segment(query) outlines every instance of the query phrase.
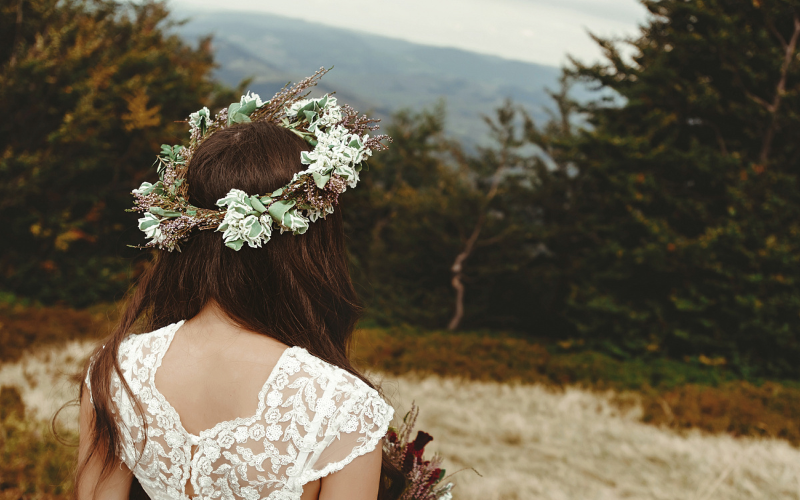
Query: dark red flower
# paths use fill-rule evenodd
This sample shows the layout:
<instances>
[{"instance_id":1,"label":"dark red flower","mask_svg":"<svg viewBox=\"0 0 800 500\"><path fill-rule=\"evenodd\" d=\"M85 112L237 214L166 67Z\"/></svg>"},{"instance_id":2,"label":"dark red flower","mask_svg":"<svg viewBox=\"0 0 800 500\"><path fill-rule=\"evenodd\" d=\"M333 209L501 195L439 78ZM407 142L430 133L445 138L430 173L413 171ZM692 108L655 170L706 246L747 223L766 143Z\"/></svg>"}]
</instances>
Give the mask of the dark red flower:
<instances>
[{"instance_id":1,"label":"dark red flower","mask_svg":"<svg viewBox=\"0 0 800 500\"><path fill-rule=\"evenodd\" d=\"M415 439L411 444L418 453L417 456L421 457L424 447L434 438L429 434L419 430Z\"/></svg>"}]
</instances>

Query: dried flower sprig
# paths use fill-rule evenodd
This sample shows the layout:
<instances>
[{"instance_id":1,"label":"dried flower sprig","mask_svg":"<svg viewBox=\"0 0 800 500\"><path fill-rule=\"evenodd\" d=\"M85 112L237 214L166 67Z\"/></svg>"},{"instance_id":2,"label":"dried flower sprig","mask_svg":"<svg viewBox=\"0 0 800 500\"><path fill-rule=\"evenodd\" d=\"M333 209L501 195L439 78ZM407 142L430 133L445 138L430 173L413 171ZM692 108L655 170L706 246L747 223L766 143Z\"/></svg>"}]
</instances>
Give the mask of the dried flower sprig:
<instances>
[{"instance_id":1,"label":"dried flower sprig","mask_svg":"<svg viewBox=\"0 0 800 500\"><path fill-rule=\"evenodd\" d=\"M135 206L130 210L145 213L139 220L139 227L150 241L144 247L155 247L172 251L195 229L222 231L225 245L237 251L246 243L251 247L259 247L271 238L273 224L282 232L289 230L294 234L304 234L309 224L332 213L341 193L356 186L364 161L375 151L383 150L391 139L384 135L370 136L368 132L376 130L378 121L357 113L350 106L339 106L335 97L326 95L318 99L308 99L309 91L328 70L322 69L293 85L288 84L265 103L258 95L249 92L237 102L213 116L206 107L189 116L190 136L189 145L163 146L156 163L160 180L154 184L146 182L133 192ZM214 132L235 124L254 121L269 121L285 127L308 142L314 149L302 153L300 160L308 168L295 174L289 183L271 193L253 196L235 188L217 202L219 210L202 209L189 204L186 175L196 148Z\"/></svg>"}]
</instances>

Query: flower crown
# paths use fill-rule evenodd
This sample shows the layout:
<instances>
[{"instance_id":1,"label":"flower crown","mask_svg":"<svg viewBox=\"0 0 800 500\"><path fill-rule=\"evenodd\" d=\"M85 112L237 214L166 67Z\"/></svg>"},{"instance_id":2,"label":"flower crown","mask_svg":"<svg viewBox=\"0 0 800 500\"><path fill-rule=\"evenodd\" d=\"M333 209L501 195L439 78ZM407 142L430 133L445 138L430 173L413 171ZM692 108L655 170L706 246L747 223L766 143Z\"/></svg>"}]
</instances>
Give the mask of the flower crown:
<instances>
[{"instance_id":1,"label":"flower crown","mask_svg":"<svg viewBox=\"0 0 800 500\"><path fill-rule=\"evenodd\" d=\"M246 243L255 249L271 239L273 224L280 230L303 235L309 224L332 213L341 193L356 186L363 163L372 153L387 148L381 141L389 138L385 135L369 136L368 131L377 130L377 120L361 116L348 105L339 106L335 97L329 95L316 99L307 99L308 92L328 70L320 70L292 86L287 85L270 100L262 101L258 95L250 92L212 118L207 107L189 115L190 134L189 146L163 146L156 163L160 180L154 184L146 182L132 192L135 206L131 211L145 213L137 224L149 240L145 246L169 250L180 249L179 244L195 228L202 230L214 229L222 232L225 245L237 251ZM252 195L235 188L216 202L218 211L195 207L187 201L188 188L186 174L197 147L214 132L235 124L256 121L268 121L284 127L300 136L313 146L313 150L301 154L300 162L308 167L295 175L288 184L270 193Z\"/></svg>"}]
</instances>

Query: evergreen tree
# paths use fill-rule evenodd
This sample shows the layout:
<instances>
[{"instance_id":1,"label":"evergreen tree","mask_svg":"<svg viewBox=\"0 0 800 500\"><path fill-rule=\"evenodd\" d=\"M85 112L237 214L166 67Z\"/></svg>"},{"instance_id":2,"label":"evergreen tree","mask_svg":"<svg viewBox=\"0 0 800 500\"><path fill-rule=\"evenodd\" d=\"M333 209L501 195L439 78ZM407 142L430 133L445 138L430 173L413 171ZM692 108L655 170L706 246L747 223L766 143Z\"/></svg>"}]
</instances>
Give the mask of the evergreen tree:
<instances>
[{"instance_id":1,"label":"evergreen tree","mask_svg":"<svg viewBox=\"0 0 800 500\"><path fill-rule=\"evenodd\" d=\"M541 327L540 298L543 284L532 279L530 263L548 252L535 238L532 227L539 219L539 213L531 205L532 193L537 183L536 162L525 150L531 146L519 129L529 118L510 102L485 120L493 141L490 145L469 153L442 135L444 111L441 107L417 113L399 112L386 131L393 139L390 149L370 160L368 174L364 175L359 188L345 198L343 212L348 229L356 279L372 318L386 323L402 321L431 328L441 328L451 323L460 302L462 311L455 328L495 327L531 330ZM461 295L456 294L452 285L457 277ZM455 273L452 269L456 260L461 265Z\"/></svg>"},{"instance_id":2,"label":"evergreen tree","mask_svg":"<svg viewBox=\"0 0 800 500\"><path fill-rule=\"evenodd\" d=\"M233 95L217 89L209 75L214 66L208 39L195 48L189 47L170 31L173 24L163 3L149 1L122 5L111 0L19 0L0 5L0 138L0 218L5 236L0 239L0 290L49 302L62 301L77 305L118 298L130 281L130 258L138 253L126 250L126 244L141 242L134 215L123 212L131 203L130 190L152 173L150 168L161 143L178 143L187 137L185 123L177 123L215 96L219 102L230 102Z\"/></svg>"},{"instance_id":3,"label":"evergreen tree","mask_svg":"<svg viewBox=\"0 0 800 500\"><path fill-rule=\"evenodd\" d=\"M573 332L617 355L656 353L692 357L706 363L731 363L745 374L800 376L800 291L800 188L798 181L800 106L800 64L797 47L800 36L800 2L779 0L645 0L651 15L639 38L627 41L635 51L631 61L614 41L596 39L605 52L606 62L588 66L574 60L568 74L601 90L604 97L578 109L587 115L590 127L577 132L531 130L531 138L549 152L557 165L537 197L547 220L540 235L558 259L563 303L560 317L573 325ZM561 103L572 111L575 106L564 97Z\"/></svg>"}]
</instances>

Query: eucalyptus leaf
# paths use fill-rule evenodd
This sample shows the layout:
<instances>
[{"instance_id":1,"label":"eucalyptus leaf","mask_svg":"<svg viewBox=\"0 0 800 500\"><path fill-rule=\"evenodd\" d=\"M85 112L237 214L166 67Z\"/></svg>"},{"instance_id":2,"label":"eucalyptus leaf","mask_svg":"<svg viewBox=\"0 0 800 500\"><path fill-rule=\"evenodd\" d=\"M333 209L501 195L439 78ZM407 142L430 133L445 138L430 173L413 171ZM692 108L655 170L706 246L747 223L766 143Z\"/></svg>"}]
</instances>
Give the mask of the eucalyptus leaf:
<instances>
[{"instance_id":1,"label":"eucalyptus leaf","mask_svg":"<svg viewBox=\"0 0 800 500\"><path fill-rule=\"evenodd\" d=\"M228 115L227 124L230 125L235 122L234 118L238 110L241 106L238 102L229 105L228 111Z\"/></svg>"},{"instance_id":2,"label":"eucalyptus leaf","mask_svg":"<svg viewBox=\"0 0 800 500\"><path fill-rule=\"evenodd\" d=\"M263 231L262 227L260 223L256 222L256 223L252 225L250 229L249 236L251 239L257 237Z\"/></svg>"},{"instance_id":3,"label":"eucalyptus leaf","mask_svg":"<svg viewBox=\"0 0 800 500\"><path fill-rule=\"evenodd\" d=\"M260 214L265 212L267 210L265 206L260 201L257 196L253 195L254 196L251 196L249 200L252 207L255 210Z\"/></svg>"},{"instance_id":4,"label":"eucalyptus leaf","mask_svg":"<svg viewBox=\"0 0 800 500\"><path fill-rule=\"evenodd\" d=\"M139 229L143 231L153 226L160 224L160 221L157 219L153 219L145 221L139 224Z\"/></svg>"},{"instance_id":5,"label":"eucalyptus leaf","mask_svg":"<svg viewBox=\"0 0 800 500\"><path fill-rule=\"evenodd\" d=\"M155 207L150 207L149 212L155 215L159 215L159 216L172 218L181 216L180 212L168 210L164 210L163 208L154 206Z\"/></svg>"},{"instance_id":6,"label":"eucalyptus leaf","mask_svg":"<svg viewBox=\"0 0 800 500\"><path fill-rule=\"evenodd\" d=\"M238 251L241 249L244 242L243 240L239 239L240 240L229 241L225 243L226 246L233 249L233 250Z\"/></svg>"},{"instance_id":7,"label":"eucalyptus leaf","mask_svg":"<svg viewBox=\"0 0 800 500\"><path fill-rule=\"evenodd\" d=\"M246 123L251 122L251 120L248 115L241 113L236 113L234 114L229 116L229 124L232 123Z\"/></svg>"},{"instance_id":8,"label":"eucalyptus leaf","mask_svg":"<svg viewBox=\"0 0 800 500\"><path fill-rule=\"evenodd\" d=\"M171 210L165 210L160 207L150 207L150 213L155 215L159 215L162 217L180 217L182 213Z\"/></svg>"},{"instance_id":9,"label":"eucalyptus leaf","mask_svg":"<svg viewBox=\"0 0 800 500\"><path fill-rule=\"evenodd\" d=\"M237 112L248 116L254 112L257 108L257 103L255 100L251 100L240 106Z\"/></svg>"},{"instance_id":10,"label":"eucalyptus leaf","mask_svg":"<svg viewBox=\"0 0 800 500\"><path fill-rule=\"evenodd\" d=\"M315 183L319 189L323 189L327 183L330 179L331 175L330 174L324 175L318 172L313 172L313 176Z\"/></svg>"},{"instance_id":11,"label":"eucalyptus leaf","mask_svg":"<svg viewBox=\"0 0 800 500\"><path fill-rule=\"evenodd\" d=\"M269 207L268 212L273 219L277 222L282 223L285 213L295 205L295 200L281 200L275 202Z\"/></svg>"}]
</instances>

